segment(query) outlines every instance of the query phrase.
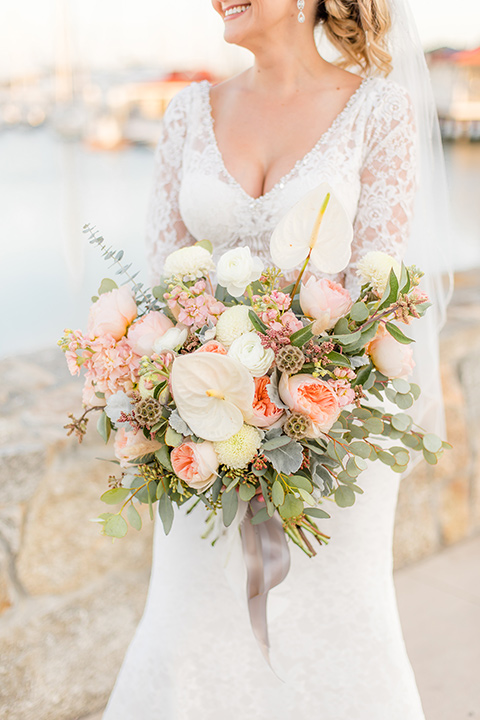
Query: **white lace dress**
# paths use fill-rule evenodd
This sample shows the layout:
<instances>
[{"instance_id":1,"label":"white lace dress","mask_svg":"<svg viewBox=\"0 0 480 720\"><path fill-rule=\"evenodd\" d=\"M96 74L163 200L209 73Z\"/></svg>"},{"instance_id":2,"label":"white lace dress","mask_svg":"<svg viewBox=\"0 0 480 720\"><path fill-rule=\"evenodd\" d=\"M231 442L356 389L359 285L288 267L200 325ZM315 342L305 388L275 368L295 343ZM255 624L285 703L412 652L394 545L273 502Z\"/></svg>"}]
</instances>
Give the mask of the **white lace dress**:
<instances>
[{"instance_id":1,"label":"white lace dress","mask_svg":"<svg viewBox=\"0 0 480 720\"><path fill-rule=\"evenodd\" d=\"M377 460L363 475L360 483L365 491L353 508L339 509L331 502L331 518L321 525L332 540L311 560L296 547L290 546L292 565L287 579L270 593L268 611L273 663L282 681L271 671L260 653L250 627L245 594L245 575L238 534L234 529L213 547L201 537L205 512L199 506L188 517L178 512L170 535L165 537L159 521L156 526L152 576L145 612L128 651L103 720L377 720L425 720L402 637L392 579L392 536L399 477ZM150 257L153 274L160 274L165 255L175 248L206 237L213 242L216 254L239 244L247 244L267 260L269 235L285 211L320 182L329 181L352 218L355 231L352 262L340 279L355 292L355 261L369 249L382 249L400 257L405 249L415 183L412 107L402 88L383 79L366 79L318 143L269 192L257 199L250 197L226 170L215 139L207 82L192 85L177 95L166 112L156 158L156 170L149 226Z\"/></svg>"}]
</instances>

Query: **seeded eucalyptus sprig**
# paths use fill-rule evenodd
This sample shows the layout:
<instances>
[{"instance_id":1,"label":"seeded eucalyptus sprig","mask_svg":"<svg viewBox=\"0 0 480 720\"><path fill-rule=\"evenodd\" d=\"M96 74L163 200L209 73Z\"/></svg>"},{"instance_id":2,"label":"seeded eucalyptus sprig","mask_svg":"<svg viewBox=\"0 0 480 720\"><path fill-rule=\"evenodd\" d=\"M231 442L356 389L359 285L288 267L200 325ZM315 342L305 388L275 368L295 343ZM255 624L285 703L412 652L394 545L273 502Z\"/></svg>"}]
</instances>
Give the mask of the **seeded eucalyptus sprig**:
<instances>
[{"instance_id":1,"label":"seeded eucalyptus sprig","mask_svg":"<svg viewBox=\"0 0 480 720\"><path fill-rule=\"evenodd\" d=\"M124 284L131 283L132 287L137 303L143 312L154 310L159 308L159 303L152 293L144 288L143 283L136 281L139 271L131 275L129 271L132 265L132 262L126 265L121 262L125 252L122 250L117 251L111 247L106 245L103 236L99 235L95 227L87 223L83 228L83 233L89 235L89 243L97 246L100 250L102 255L106 261L112 260L111 268L117 266L115 275L123 275L127 278ZM111 281L112 287L116 284Z\"/></svg>"}]
</instances>

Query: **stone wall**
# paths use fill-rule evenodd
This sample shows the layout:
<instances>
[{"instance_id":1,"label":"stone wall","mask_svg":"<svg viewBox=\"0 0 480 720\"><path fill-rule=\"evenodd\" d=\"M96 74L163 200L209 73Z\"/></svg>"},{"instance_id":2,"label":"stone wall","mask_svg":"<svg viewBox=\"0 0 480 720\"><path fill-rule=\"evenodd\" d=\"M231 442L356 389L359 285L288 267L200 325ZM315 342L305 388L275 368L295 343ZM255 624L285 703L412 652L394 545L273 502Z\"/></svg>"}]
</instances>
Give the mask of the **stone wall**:
<instances>
[{"instance_id":1,"label":"stone wall","mask_svg":"<svg viewBox=\"0 0 480 720\"><path fill-rule=\"evenodd\" d=\"M149 575L152 526L144 512L144 527L140 534L131 529L125 539L113 542L99 534L98 526L88 521L104 508L98 500L111 467L97 459L111 456L92 428L80 446L75 439L66 437L63 428L68 413L80 407L81 381L69 377L61 352L55 349L0 363L0 700L0 718L7 720L76 720L104 706L129 641L142 612ZM439 467L422 464L401 483L395 538L395 566L405 565L480 531L480 462L478 448L480 419L480 273L461 273L442 339L442 360L449 439L455 449L445 454Z\"/></svg>"}]
</instances>

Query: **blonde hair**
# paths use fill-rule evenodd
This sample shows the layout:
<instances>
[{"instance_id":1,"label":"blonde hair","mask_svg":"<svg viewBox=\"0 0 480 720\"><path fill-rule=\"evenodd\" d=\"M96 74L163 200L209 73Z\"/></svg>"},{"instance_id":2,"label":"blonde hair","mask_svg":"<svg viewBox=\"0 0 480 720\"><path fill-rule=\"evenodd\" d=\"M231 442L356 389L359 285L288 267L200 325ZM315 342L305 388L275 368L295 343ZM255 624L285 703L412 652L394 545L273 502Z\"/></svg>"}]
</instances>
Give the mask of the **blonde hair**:
<instances>
[{"instance_id":1,"label":"blonde hair","mask_svg":"<svg viewBox=\"0 0 480 720\"><path fill-rule=\"evenodd\" d=\"M338 63L340 67L347 68L353 66L359 66L364 71L376 71L386 76L391 72L391 56L388 51L387 36L391 26L391 18L387 0L319 0L316 13L316 23L322 23L327 37L330 41L341 54L342 58Z\"/></svg>"}]
</instances>

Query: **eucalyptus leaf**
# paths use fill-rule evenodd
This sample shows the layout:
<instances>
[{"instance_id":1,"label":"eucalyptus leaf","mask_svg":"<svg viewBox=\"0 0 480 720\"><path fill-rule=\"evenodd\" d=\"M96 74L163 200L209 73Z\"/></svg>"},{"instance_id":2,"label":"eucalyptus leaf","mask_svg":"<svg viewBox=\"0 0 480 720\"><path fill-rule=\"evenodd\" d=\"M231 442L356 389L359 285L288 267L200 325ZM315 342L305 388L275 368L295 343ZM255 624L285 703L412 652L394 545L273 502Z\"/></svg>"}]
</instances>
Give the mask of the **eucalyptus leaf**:
<instances>
[{"instance_id":1,"label":"eucalyptus leaf","mask_svg":"<svg viewBox=\"0 0 480 720\"><path fill-rule=\"evenodd\" d=\"M173 523L174 517L174 510L172 502L170 498L167 493L163 493L158 503L158 510L163 526L165 534L168 535L171 529Z\"/></svg>"},{"instance_id":2,"label":"eucalyptus leaf","mask_svg":"<svg viewBox=\"0 0 480 720\"><path fill-rule=\"evenodd\" d=\"M213 246L211 241L207 239L203 239L197 242L196 241L195 246L201 247L205 249L211 254L213 253Z\"/></svg>"},{"instance_id":3,"label":"eucalyptus leaf","mask_svg":"<svg viewBox=\"0 0 480 720\"><path fill-rule=\"evenodd\" d=\"M392 384L394 388L397 392L402 394L406 394L410 392L410 383L408 383L405 379L401 378L396 378L392 380Z\"/></svg>"},{"instance_id":4,"label":"eucalyptus leaf","mask_svg":"<svg viewBox=\"0 0 480 720\"><path fill-rule=\"evenodd\" d=\"M98 294L99 296L103 294L111 291L115 289L119 289L117 283L113 280L109 278L104 278L101 282L100 286L98 290Z\"/></svg>"},{"instance_id":5,"label":"eucalyptus leaf","mask_svg":"<svg viewBox=\"0 0 480 720\"><path fill-rule=\"evenodd\" d=\"M166 431L165 436L165 443L169 446L174 447L178 447L183 441L183 437L180 433L176 432L173 428L169 426Z\"/></svg>"},{"instance_id":6,"label":"eucalyptus leaf","mask_svg":"<svg viewBox=\"0 0 480 720\"><path fill-rule=\"evenodd\" d=\"M168 471L173 472L173 469L170 458L170 453L168 448L165 444L160 449L155 452L155 456L161 465Z\"/></svg>"},{"instance_id":7,"label":"eucalyptus leaf","mask_svg":"<svg viewBox=\"0 0 480 720\"><path fill-rule=\"evenodd\" d=\"M238 507L238 495L236 491L228 493L224 492L221 497L221 501L224 525L227 527L231 525L236 515Z\"/></svg>"},{"instance_id":8,"label":"eucalyptus leaf","mask_svg":"<svg viewBox=\"0 0 480 720\"><path fill-rule=\"evenodd\" d=\"M123 517L119 515L114 515L105 521L103 526L103 530L104 534L110 537L118 538L122 538L127 534L128 528L127 523Z\"/></svg>"},{"instance_id":9,"label":"eucalyptus leaf","mask_svg":"<svg viewBox=\"0 0 480 720\"><path fill-rule=\"evenodd\" d=\"M142 520L140 515L134 505L131 503L127 506L127 510L126 512L128 520L131 526L138 531L140 531L142 527Z\"/></svg>"},{"instance_id":10,"label":"eucalyptus leaf","mask_svg":"<svg viewBox=\"0 0 480 720\"><path fill-rule=\"evenodd\" d=\"M383 421L375 417L371 417L364 422L364 426L366 430L370 433L378 435L382 433L384 429L384 425Z\"/></svg>"},{"instance_id":11,"label":"eucalyptus leaf","mask_svg":"<svg viewBox=\"0 0 480 720\"><path fill-rule=\"evenodd\" d=\"M442 441L439 437L432 433L429 433L423 436L423 446L425 450L433 454L439 452L442 448Z\"/></svg>"},{"instance_id":12,"label":"eucalyptus leaf","mask_svg":"<svg viewBox=\"0 0 480 720\"><path fill-rule=\"evenodd\" d=\"M345 485L340 485L336 490L334 495L335 501L338 506L343 508L352 506L355 502L355 493L349 486Z\"/></svg>"},{"instance_id":13,"label":"eucalyptus leaf","mask_svg":"<svg viewBox=\"0 0 480 720\"><path fill-rule=\"evenodd\" d=\"M97 424L97 430L100 435L106 444L108 442L111 432L112 425L110 419L103 410L98 419Z\"/></svg>"},{"instance_id":14,"label":"eucalyptus leaf","mask_svg":"<svg viewBox=\"0 0 480 720\"><path fill-rule=\"evenodd\" d=\"M313 517L325 519L330 518L329 514L323 510L319 508L306 508L304 512L305 512L305 515Z\"/></svg>"},{"instance_id":15,"label":"eucalyptus leaf","mask_svg":"<svg viewBox=\"0 0 480 720\"><path fill-rule=\"evenodd\" d=\"M289 519L301 515L304 509L304 505L302 501L295 497L291 494L286 494L284 504L280 506L279 510L281 517L285 519Z\"/></svg>"},{"instance_id":16,"label":"eucalyptus leaf","mask_svg":"<svg viewBox=\"0 0 480 720\"><path fill-rule=\"evenodd\" d=\"M255 525L260 524L269 520L270 516L268 515L266 507L262 507L251 520L251 524Z\"/></svg>"},{"instance_id":17,"label":"eucalyptus leaf","mask_svg":"<svg viewBox=\"0 0 480 720\"><path fill-rule=\"evenodd\" d=\"M262 451L269 450L274 450L289 444L292 440L287 436L284 435L268 440L267 439L261 447Z\"/></svg>"},{"instance_id":18,"label":"eucalyptus leaf","mask_svg":"<svg viewBox=\"0 0 480 720\"><path fill-rule=\"evenodd\" d=\"M438 460L437 456L434 454L430 452L425 449L423 449L423 455L425 459L429 464L433 465L437 464Z\"/></svg>"},{"instance_id":19,"label":"eucalyptus leaf","mask_svg":"<svg viewBox=\"0 0 480 720\"><path fill-rule=\"evenodd\" d=\"M395 402L400 409L405 410L409 408L413 405L414 400L410 394L404 395L398 393L396 397Z\"/></svg>"},{"instance_id":20,"label":"eucalyptus leaf","mask_svg":"<svg viewBox=\"0 0 480 720\"><path fill-rule=\"evenodd\" d=\"M290 486L300 489L301 488L307 492L311 493L313 489L311 481L305 477L301 475L292 475L287 481Z\"/></svg>"},{"instance_id":21,"label":"eucalyptus leaf","mask_svg":"<svg viewBox=\"0 0 480 720\"><path fill-rule=\"evenodd\" d=\"M245 502L249 502L254 496L256 492L256 488L252 485L247 483L242 483L239 487L239 495L241 500Z\"/></svg>"},{"instance_id":22,"label":"eucalyptus leaf","mask_svg":"<svg viewBox=\"0 0 480 720\"><path fill-rule=\"evenodd\" d=\"M130 488L124 488L120 487L118 488L113 488L107 491L101 495L100 499L107 504L112 505L118 504L126 500L126 499L132 492Z\"/></svg>"},{"instance_id":23,"label":"eucalyptus leaf","mask_svg":"<svg viewBox=\"0 0 480 720\"><path fill-rule=\"evenodd\" d=\"M360 302L355 303L352 307L350 311L350 318L357 322L364 322L369 317L370 313L369 309L365 303L360 301Z\"/></svg>"},{"instance_id":24,"label":"eucalyptus leaf","mask_svg":"<svg viewBox=\"0 0 480 720\"><path fill-rule=\"evenodd\" d=\"M274 505L278 507L283 504L285 497L285 493L281 483L277 479L272 486L272 498Z\"/></svg>"}]
</instances>

